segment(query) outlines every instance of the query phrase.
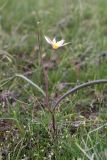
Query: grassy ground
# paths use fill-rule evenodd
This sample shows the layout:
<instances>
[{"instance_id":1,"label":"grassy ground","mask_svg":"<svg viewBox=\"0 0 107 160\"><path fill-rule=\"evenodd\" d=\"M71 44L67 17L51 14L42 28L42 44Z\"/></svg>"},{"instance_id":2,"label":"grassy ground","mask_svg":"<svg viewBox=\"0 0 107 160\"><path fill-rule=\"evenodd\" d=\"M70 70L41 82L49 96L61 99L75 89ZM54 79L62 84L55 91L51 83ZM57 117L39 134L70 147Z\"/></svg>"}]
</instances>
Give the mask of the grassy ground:
<instances>
[{"instance_id":1,"label":"grassy ground","mask_svg":"<svg viewBox=\"0 0 107 160\"><path fill-rule=\"evenodd\" d=\"M107 79L107 13L106 8L107 4L107 0L57 0L23 0L19 1L15 0L0 0L0 159L13 160L77 160L107 160L107 108L107 85L99 85L82 90L71 96L70 96L63 101L57 111L56 116L58 131L58 139L55 141L52 140L51 127L51 115L44 106L44 96L36 89L25 80L20 77L12 78L17 73L27 77L44 90L44 78L39 60L38 38L38 32L42 33L41 40L42 55L44 58L44 63L48 69L49 91L50 96L49 101L50 104L64 94L67 90L76 85L90 80L101 79ZM66 41L72 43L67 46L54 52L45 41L44 34L52 38L56 35L59 40L63 37Z\"/></svg>"}]
</instances>

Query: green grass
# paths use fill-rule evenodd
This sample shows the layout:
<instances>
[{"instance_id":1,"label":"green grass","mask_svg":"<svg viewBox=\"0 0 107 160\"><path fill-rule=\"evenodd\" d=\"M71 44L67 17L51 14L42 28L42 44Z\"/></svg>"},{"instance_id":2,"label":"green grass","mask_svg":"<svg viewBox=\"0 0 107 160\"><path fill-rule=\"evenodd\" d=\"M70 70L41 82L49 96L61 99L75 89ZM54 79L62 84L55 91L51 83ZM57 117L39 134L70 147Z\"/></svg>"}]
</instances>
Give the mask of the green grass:
<instances>
[{"instance_id":1,"label":"green grass","mask_svg":"<svg viewBox=\"0 0 107 160\"><path fill-rule=\"evenodd\" d=\"M107 13L106 8L107 4L107 0L57 0L59 1L51 0L23 0L19 1L15 0L0 0L0 159L13 160L77 160L107 160L107 127L106 123L107 117L107 113L106 109L107 105L107 93L106 89L107 85L94 86L80 91L78 93L68 97L60 105L56 114L56 118L58 130L58 142L52 142L51 115L44 107L44 95L41 94L40 87L44 92L44 79L39 61L38 38L38 32L42 33L41 39L42 55L45 55L45 61L50 62L51 66L48 72L50 103L63 94L70 88L78 84L91 80L107 78ZM54 52L45 41L44 34L52 38L56 35L59 40L62 38L71 43L65 47ZM38 86L34 87L27 81L18 77L11 79L16 73L24 75Z\"/></svg>"}]
</instances>

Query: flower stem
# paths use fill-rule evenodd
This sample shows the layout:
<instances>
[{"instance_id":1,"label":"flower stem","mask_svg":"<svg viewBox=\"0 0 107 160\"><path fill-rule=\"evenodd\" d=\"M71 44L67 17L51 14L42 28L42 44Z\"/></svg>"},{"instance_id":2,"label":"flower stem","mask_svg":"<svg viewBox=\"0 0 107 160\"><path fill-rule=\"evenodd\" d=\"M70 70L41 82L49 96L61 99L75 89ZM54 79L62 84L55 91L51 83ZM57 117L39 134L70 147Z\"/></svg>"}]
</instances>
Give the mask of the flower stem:
<instances>
[{"instance_id":1,"label":"flower stem","mask_svg":"<svg viewBox=\"0 0 107 160\"><path fill-rule=\"evenodd\" d=\"M40 42L40 38L41 34L39 30L38 32L38 39L39 53L39 60L42 67L44 79L45 87L45 92L46 94L44 102L47 109L51 112L50 108L49 107L49 94L48 96L49 89L48 76L48 71L44 66L42 55L42 51Z\"/></svg>"},{"instance_id":2,"label":"flower stem","mask_svg":"<svg viewBox=\"0 0 107 160\"><path fill-rule=\"evenodd\" d=\"M57 129L55 117L55 112L52 112L51 114L52 118L51 116L52 122L52 137L54 145L56 142L57 144Z\"/></svg>"}]
</instances>

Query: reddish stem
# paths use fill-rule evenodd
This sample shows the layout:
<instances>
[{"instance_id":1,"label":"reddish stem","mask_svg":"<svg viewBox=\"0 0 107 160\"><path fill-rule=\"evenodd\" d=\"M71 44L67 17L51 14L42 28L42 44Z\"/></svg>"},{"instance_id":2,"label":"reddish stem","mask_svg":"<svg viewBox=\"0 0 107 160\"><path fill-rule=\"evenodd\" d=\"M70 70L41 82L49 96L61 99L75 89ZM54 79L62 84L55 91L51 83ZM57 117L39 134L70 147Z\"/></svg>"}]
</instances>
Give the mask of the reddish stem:
<instances>
[{"instance_id":1,"label":"reddish stem","mask_svg":"<svg viewBox=\"0 0 107 160\"><path fill-rule=\"evenodd\" d=\"M42 57L42 51L40 41L40 33L38 30L38 40L39 50L40 56L39 54L40 63L42 66L44 78L45 88L45 94L46 92L45 101L46 109L47 107L50 112L51 112L50 108L49 107L49 98L48 91L49 87L47 86L49 86L48 79L48 71L44 66L44 65Z\"/></svg>"}]
</instances>

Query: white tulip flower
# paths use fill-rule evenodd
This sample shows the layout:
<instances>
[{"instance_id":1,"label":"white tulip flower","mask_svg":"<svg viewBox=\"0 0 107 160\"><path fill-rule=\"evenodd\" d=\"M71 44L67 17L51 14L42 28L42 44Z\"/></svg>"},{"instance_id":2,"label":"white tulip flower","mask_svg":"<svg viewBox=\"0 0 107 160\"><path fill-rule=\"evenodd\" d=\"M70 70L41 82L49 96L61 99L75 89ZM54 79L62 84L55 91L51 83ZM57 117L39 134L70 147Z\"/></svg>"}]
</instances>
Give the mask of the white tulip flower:
<instances>
[{"instance_id":1,"label":"white tulip flower","mask_svg":"<svg viewBox=\"0 0 107 160\"><path fill-rule=\"evenodd\" d=\"M65 40L63 39L59 41L58 40L57 42L55 37L52 41L49 37L45 36L45 39L47 42L48 43L52 46L53 49L57 49L66 45L70 43L71 42L65 43L64 44Z\"/></svg>"}]
</instances>

